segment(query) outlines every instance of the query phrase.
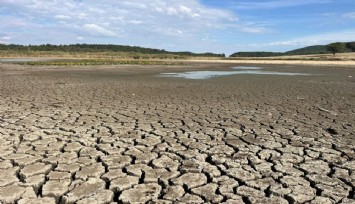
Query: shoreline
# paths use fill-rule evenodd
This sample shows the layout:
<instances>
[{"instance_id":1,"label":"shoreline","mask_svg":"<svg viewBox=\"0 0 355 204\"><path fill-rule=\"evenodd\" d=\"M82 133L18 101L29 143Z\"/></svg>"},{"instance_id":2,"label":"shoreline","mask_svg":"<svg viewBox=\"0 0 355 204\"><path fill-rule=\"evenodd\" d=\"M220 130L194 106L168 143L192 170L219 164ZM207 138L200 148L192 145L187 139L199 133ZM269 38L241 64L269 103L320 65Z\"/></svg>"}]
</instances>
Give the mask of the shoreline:
<instances>
[{"instance_id":1,"label":"shoreline","mask_svg":"<svg viewBox=\"0 0 355 204\"><path fill-rule=\"evenodd\" d=\"M316 61L318 60L272 60L274 59L267 60L263 59L257 60L246 60L230 59L226 58L227 59L167 59L111 59L107 59L109 62L113 60L118 62L121 61L130 61L134 62L144 61L174 63L203 63L210 64L208 63L229 64L247 64L280 65L299 65L322 66L343 66L355 68L355 61L351 60L338 61L322 60ZM31 62L50 63L48 65L52 62L66 61L75 60L73 61L88 60L97 60L92 58L88 59L84 58L60 58L56 57L50 58L46 57L40 58L42 57L18 57L16 58L0 58L0 64L18 64L22 63ZM105 61L106 59L96 59L101 61Z\"/></svg>"},{"instance_id":2,"label":"shoreline","mask_svg":"<svg viewBox=\"0 0 355 204\"><path fill-rule=\"evenodd\" d=\"M180 60L183 62L191 62L208 63L206 62L213 63L236 64L263 64L268 65L266 64L273 65L301 65L322 66L347 66L355 68L355 61L316 61L296 60Z\"/></svg>"}]
</instances>

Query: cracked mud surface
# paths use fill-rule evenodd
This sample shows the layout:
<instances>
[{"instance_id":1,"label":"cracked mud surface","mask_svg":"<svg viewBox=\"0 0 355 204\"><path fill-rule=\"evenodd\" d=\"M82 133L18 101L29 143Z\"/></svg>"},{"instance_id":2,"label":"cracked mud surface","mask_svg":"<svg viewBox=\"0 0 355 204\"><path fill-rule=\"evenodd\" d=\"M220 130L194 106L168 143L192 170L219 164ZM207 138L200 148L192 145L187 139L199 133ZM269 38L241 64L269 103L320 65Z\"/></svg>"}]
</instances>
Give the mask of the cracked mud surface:
<instances>
[{"instance_id":1,"label":"cracked mud surface","mask_svg":"<svg viewBox=\"0 0 355 204\"><path fill-rule=\"evenodd\" d=\"M109 203L113 202L128 203L355 203L355 143L354 139L355 113L355 80L347 76L355 76L355 69L316 67L289 67L284 69L323 75L285 77L281 76L235 76L216 78L208 80L191 80L155 77L162 71L180 71L189 68L168 68L123 66L115 68L37 68L3 64L0 69L0 203ZM218 65L196 65L195 69L212 69Z\"/></svg>"}]
</instances>

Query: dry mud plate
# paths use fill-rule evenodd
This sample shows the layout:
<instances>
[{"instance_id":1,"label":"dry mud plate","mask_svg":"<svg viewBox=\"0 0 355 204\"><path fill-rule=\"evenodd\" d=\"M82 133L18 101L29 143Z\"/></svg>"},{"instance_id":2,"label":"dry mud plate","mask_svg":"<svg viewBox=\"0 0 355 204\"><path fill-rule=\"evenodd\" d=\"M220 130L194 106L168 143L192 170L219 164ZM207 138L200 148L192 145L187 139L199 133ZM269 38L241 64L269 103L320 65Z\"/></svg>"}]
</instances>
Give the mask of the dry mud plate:
<instances>
[{"instance_id":1,"label":"dry mud plate","mask_svg":"<svg viewBox=\"0 0 355 204\"><path fill-rule=\"evenodd\" d=\"M354 203L355 167L354 157L355 85L355 69L331 67L266 67L271 70L279 69L314 74L309 76L237 75L201 80L155 77L161 72L179 72L189 67L80 67L76 68L42 67L24 67L2 64L0 71L0 203L36 204L67 203L283 203ZM224 69L221 65L194 65L193 69L211 70L217 67Z\"/></svg>"}]
</instances>

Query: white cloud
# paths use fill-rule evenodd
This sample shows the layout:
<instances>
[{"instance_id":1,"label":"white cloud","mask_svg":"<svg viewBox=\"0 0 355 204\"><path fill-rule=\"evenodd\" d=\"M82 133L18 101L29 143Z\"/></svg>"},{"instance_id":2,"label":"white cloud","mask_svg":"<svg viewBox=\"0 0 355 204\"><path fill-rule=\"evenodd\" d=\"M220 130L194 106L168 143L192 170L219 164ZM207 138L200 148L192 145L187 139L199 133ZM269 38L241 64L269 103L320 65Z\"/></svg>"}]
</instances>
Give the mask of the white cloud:
<instances>
[{"instance_id":1,"label":"white cloud","mask_svg":"<svg viewBox=\"0 0 355 204\"><path fill-rule=\"evenodd\" d=\"M181 6L175 6L161 7L157 7L155 8L158 12L172 16L187 17L192 18L201 17L200 12L202 11L194 10L193 9L183 5L179 5Z\"/></svg>"},{"instance_id":2,"label":"white cloud","mask_svg":"<svg viewBox=\"0 0 355 204\"><path fill-rule=\"evenodd\" d=\"M293 49L300 48L307 46L319 45L323 45L334 42L346 42L354 40L353 36L355 36L355 30L342 30L344 31L324 33L323 34L311 35L298 38L294 38L289 40L281 41L277 41L266 43L251 43L235 45L241 51L288 51Z\"/></svg>"},{"instance_id":3,"label":"white cloud","mask_svg":"<svg viewBox=\"0 0 355 204\"><path fill-rule=\"evenodd\" d=\"M316 35L312 35L299 38L286 41L283 41L268 43L265 45L276 46L307 46L321 44L325 44L333 42L340 42L353 41L354 39L355 34L355 30L344 30L344 31L325 33Z\"/></svg>"},{"instance_id":4,"label":"white cloud","mask_svg":"<svg viewBox=\"0 0 355 204\"><path fill-rule=\"evenodd\" d=\"M71 17L66 15L55 15L54 17L57 19L71 19Z\"/></svg>"},{"instance_id":5,"label":"white cloud","mask_svg":"<svg viewBox=\"0 0 355 204\"><path fill-rule=\"evenodd\" d=\"M116 36L115 32L114 32L103 27L99 26L95 24L85 24L83 27L92 34L95 35L110 37L112 37Z\"/></svg>"},{"instance_id":6,"label":"white cloud","mask_svg":"<svg viewBox=\"0 0 355 204\"><path fill-rule=\"evenodd\" d=\"M187 0L183 1L169 0L103 0L99 1L91 0L0 0L1 22L1 32L11 33L13 43L31 44L50 43L62 44L82 42L89 43L102 43L125 44L162 48L167 45L175 50L208 51L231 49L236 49L236 44L241 41L247 41L260 42L259 38L252 40L253 35L270 34L274 29L275 25L266 24L253 17L254 13L246 20L232 12L233 8L246 9L265 9L296 6L308 4L320 4L329 2L329 0L268 0L262 1L254 0L228 1L228 8L215 8L203 4L201 0ZM310 42L310 40L291 39L287 41L270 43L264 46L274 47L279 46L289 46Z\"/></svg>"},{"instance_id":7,"label":"white cloud","mask_svg":"<svg viewBox=\"0 0 355 204\"><path fill-rule=\"evenodd\" d=\"M349 12L351 13L346 13L341 16L345 18L355 19L355 12Z\"/></svg>"},{"instance_id":8,"label":"white cloud","mask_svg":"<svg viewBox=\"0 0 355 204\"><path fill-rule=\"evenodd\" d=\"M152 0L148 1L140 0L121 1L111 0L96 1L92 0L79 1L73 0L55 0L51 1L35 0L0 0L0 8L12 8L4 11L10 14L3 18L13 19L10 21L5 20L2 27L15 33L18 42L27 44L34 43L71 43L79 41L84 41L88 43L109 43L137 45L155 47L159 48L166 44L172 44L179 45L181 49L189 49L184 42L190 42L195 40L201 44L199 47L204 47L209 40L202 41L200 37L210 33L231 30L236 33L262 33L266 29L257 25L250 25L240 20L235 14L228 10L209 7L204 5L198 0L179 1L173 0ZM58 33L52 36L48 33ZM77 36L83 37L78 40Z\"/></svg>"},{"instance_id":9,"label":"white cloud","mask_svg":"<svg viewBox=\"0 0 355 204\"><path fill-rule=\"evenodd\" d=\"M3 36L1 37L0 38L0 39L5 41L13 39L9 36Z\"/></svg>"},{"instance_id":10,"label":"white cloud","mask_svg":"<svg viewBox=\"0 0 355 204\"><path fill-rule=\"evenodd\" d=\"M130 24L142 24L143 22L144 21L136 20L131 20L127 22Z\"/></svg>"},{"instance_id":11,"label":"white cloud","mask_svg":"<svg viewBox=\"0 0 355 204\"><path fill-rule=\"evenodd\" d=\"M0 43L3 44L8 44L12 38L13 37L8 36L10 35L4 34L0 34Z\"/></svg>"},{"instance_id":12,"label":"white cloud","mask_svg":"<svg viewBox=\"0 0 355 204\"><path fill-rule=\"evenodd\" d=\"M244 26L240 28L240 30L247 33L251 33L258 34L267 32L267 29L266 29L262 27L254 27Z\"/></svg>"},{"instance_id":13,"label":"white cloud","mask_svg":"<svg viewBox=\"0 0 355 204\"><path fill-rule=\"evenodd\" d=\"M29 25L29 24L28 20L25 19L20 17L12 16L1 16L1 25L3 29L9 27L24 27Z\"/></svg>"},{"instance_id":14,"label":"white cloud","mask_svg":"<svg viewBox=\"0 0 355 204\"><path fill-rule=\"evenodd\" d=\"M159 27L163 29L174 30L181 30L185 32L193 33L204 32L208 29L217 27L222 24L229 23L235 23L238 18L233 14L227 10L210 8L203 5L197 0L182 1L168 0L157 0L145 1L141 0L121 1L108 0L100 1L92 1L94 0L82 1L64 0L60 1L26 0L20 0L16 1L10 0L4 0L0 2L0 7L6 8L10 8L14 11L19 13L32 24L37 24L41 26L53 24L54 26L58 23L67 22L67 26L75 24L81 26L84 30L92 30L112 37L115 29L128 32L132 30L140 30L141 33L152 34L151 28ZM109 23L111 27L103 26L104 23ZM16 18L16 15L11 16ZM75 31L80 33L80 30Z\"/></svg>"}]
</instances>

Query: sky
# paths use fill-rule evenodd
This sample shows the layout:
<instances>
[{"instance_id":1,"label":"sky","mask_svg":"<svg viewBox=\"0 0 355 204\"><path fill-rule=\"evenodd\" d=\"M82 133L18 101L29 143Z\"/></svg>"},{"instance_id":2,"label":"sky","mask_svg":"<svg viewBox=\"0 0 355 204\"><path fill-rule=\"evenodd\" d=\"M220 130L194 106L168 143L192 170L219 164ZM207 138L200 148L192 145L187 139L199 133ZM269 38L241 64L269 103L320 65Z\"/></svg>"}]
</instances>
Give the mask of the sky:
<instances>
[{"instance_id":1,"label":"sky","mask_svg":"<svg viewBox=\"0 0 355 204\"><path fill-rule=\"evenodd\" d=\"M238 51L286 51L311 45L325 44L337 41L355 41L355 0L349 0L148 0L7 0L0 0L0 43L26 44L73 44L77 43L130 45L162 49L175 51L209 52L231 54Z\"/></svg>"}]
</instances>

